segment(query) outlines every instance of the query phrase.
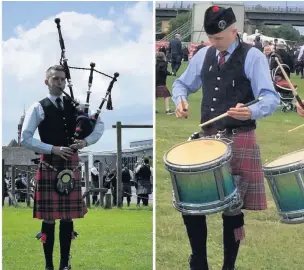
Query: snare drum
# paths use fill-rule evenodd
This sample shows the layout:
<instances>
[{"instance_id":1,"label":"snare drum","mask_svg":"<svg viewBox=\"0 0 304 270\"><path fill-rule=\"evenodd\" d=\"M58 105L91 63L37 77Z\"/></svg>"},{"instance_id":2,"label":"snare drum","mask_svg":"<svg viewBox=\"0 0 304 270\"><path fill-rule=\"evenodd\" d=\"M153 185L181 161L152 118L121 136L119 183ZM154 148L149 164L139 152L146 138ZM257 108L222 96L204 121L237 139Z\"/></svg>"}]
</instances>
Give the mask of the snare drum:
<instances>
[{"instance_id":1,"label":"snare drum","mask_svg":"<svg viewBox=\"0 0 304 270\"><path fill-rule=\"evenodd\" d=\"M173 189L173 205L176 209L184 214L197 215L203 215L216 213L240 204L241 200L238 194L234 179L230 172L230 161L232 157L231 142L223 139L205 138L198 139L181 143L171 148L164 156L165 167L170 173Z\"/></svg>"},{"instance_id":2,"label":"snare drum","mask_svg":"<svg viewBox=\"0 0 304 270\"><path fill-rule=\"evenodd\" d=\"M280 157L273 161L264 165L263 170L275 202L278 211L281 218L281 222L289 224L304 223L304 149L303 149Z\"/></svg>"}]
</instances>

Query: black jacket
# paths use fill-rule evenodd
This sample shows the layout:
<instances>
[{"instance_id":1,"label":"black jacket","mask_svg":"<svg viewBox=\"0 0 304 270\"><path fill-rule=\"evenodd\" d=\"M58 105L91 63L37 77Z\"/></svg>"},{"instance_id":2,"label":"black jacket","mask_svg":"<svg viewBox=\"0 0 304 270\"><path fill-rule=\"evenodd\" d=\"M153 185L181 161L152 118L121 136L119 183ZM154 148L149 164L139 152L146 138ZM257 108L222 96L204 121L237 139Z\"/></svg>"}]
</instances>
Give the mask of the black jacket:
<instances>
[{"instance_id":1,"label":"black jacket","mask_svg":"<svg viewBox=\"0 0 304 270\"><path fill-rule=\"evenodd\" d=\"M156 86L165 86L166 84L166 80L168 75L171 75L171 73L167 70L168 66L167 62L163 60L161 62L159 59L156 63Z\"/></svg>"}]
</instances>

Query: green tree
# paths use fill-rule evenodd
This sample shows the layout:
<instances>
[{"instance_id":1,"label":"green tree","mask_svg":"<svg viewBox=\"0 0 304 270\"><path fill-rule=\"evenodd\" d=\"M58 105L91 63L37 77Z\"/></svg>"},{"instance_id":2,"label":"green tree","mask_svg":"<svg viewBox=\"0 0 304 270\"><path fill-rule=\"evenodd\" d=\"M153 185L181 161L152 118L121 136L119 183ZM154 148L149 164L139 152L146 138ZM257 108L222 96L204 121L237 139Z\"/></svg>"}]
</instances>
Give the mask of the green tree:
<instances>
[{"instance_id":1,"label":"green tree","mask_svg":"<svg viewBox=\"0 0 304 270\"><path fill-rule=\"evenodd\" d=\"M264 35L273 37L287 39L285 40L299 41L302 39L303 39L299 31L294 28L291 24L284 24L277 27L266 26L258 27L259 31L260 29Z\"/></svg>"},{"instance_id":2,"label":"green tree","mask_svg":"<svg viewBox=\"0 0 304 270\"><path fill-rule=\"evenodd\" d=\"M180 27L184 24L188 22L191 18L191 13L189 12L185 13L181 13L179 14L174 18L169 21L169 26L170 28L168 34L172 32ZM187 41L186 42L190 41L190 36L183 41Z\"/></svg>"}]
</instances>

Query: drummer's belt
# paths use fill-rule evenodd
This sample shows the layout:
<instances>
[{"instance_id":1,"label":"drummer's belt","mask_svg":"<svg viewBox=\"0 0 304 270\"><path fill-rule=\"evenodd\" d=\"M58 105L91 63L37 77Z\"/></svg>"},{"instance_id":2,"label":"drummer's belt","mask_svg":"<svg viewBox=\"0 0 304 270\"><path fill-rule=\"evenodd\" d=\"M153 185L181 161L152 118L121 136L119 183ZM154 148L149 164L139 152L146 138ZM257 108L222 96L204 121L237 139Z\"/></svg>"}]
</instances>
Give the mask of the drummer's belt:
<instances>
[{"instance_id":1,"label":"drummer's belt","mask_svg":"<svg viewBox=\"0 0 304 270\"><path fill-rule=\"evenodd\" d=\"M74 171L78 169L79 165L73 170L66 168L62 168L58 169L48 163L44 161L40 161L41 163L50 168L56 172L58 172L55 182L55 189L59 195L68 195L74 190L75 186L75 178Z\"/></svg>"},{"instance_id":2,"label":"drummer's belt","mask_svg":"<svg viewBox=\"0 0 304 270\"><path fill-rule=\"evenodd\" d=\"M251 131L255 129L255 127L251 126L242 126L244 127L232 128L226 128L222 130L218 130L214 128L209 129L207 128L203 130L202 131L204 135L204 136L208 136L217 135L217 134L223 136L235 135L239 133L242 133Z\"/></svg>"}]
</instances>

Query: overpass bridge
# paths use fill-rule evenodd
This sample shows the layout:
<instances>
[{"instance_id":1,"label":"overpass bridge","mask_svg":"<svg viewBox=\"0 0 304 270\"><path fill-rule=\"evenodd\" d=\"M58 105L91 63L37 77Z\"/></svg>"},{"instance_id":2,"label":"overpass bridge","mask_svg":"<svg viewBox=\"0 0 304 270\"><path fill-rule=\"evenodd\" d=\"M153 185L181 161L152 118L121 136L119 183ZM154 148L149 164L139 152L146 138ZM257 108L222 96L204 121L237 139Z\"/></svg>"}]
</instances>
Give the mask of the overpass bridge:
<instances>
[{"instance_id":1,"label":"overpass bridge","mask_svg":"<svg viewBox=\"0 0 304 270\"><path fill-rule=\"evenodd\" d=\"M264 6L259 5L255 6L245 6L245 25L273 25L290 24L294 26L304 26L304 8L294 7ZM160 21L168 21L173 18L174 18L179 14L192 12L192 5L188 4L173 5L163 4L156 4L156 18Z\"/></svg>"}]
</instances>

